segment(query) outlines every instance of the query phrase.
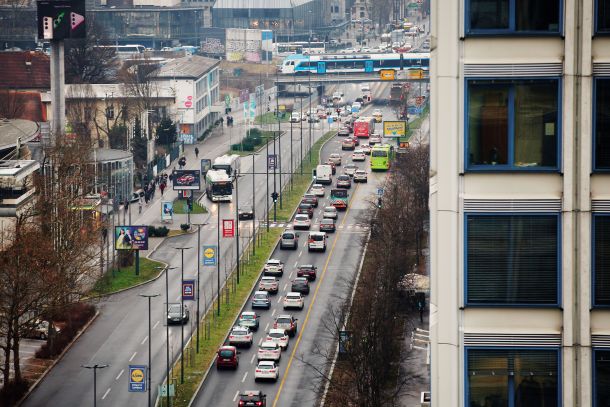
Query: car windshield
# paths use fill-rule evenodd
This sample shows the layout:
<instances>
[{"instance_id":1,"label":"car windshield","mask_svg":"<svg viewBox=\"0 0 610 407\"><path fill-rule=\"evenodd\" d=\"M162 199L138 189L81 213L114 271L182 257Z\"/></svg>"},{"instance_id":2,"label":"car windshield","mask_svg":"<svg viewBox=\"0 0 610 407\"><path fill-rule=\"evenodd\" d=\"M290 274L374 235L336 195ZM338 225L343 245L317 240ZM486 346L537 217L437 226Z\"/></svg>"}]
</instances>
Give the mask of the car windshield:
<instances>
[{"instance_id":1,"label":"car windshield","mask_svg":"<svg viewBox=\"0 0 610 407\"><path fill-rule=\"evenodd\" d=\"M281 338L285 336L285 334L280 332L270 332L268 336L272 338Z\"/></svg>"},{"instance_id":2,"label":"car windshield","mask_svg":"<svg viewBox=\"0 0 610 407\"><path fill-rule=\"evenodd\" d=\"M229 358L233 357L234 354L233 351L229 350L221 350L219 354L221 358L222 357L225 358Z\"/></svg>"},{"instance_id":3,"label":"car windshield","mask_svg":"<svg viewBox=\"0 0 610 407\"><path fill-rule=\"evenodd\" d=\"M324 219L320 222L323 224L332 224L334 223L332 219Z\"/></svg>"},{"instance_id":4,"label":"car windshield","mask_svg":"<svg viewBox=\"0 0 610 407\"><path fill-rule=\"evenodd\" d=\"M266 299L267 297L267 295L265 294L255 294L254 297L256 299Z\"/></svg>"},{"instance_id":5,"label":"car windshield","mask_svg":"<svg viewBox=\"0 0 610 407\"><path fill-rule=\"evenodd\" d=\"M287 299L294 300L300 300L301 297L298 295L294 295L295 294L291 295L287 295Z\"/></svg>"},{"instance_id":6,"label":"car windshield","mask_svg":"<svg viewBox=\"0 0 610 407\"><path fill-rule=\"evenodd\" d=\"M348 194L347 195L347 191L339 189L340 190L332 190L331 192L331 196L338 198L347 198Z\"/></svg>"},{"instance_id":7,"label":"car windshield","mask_svg":"<svg viewBox=\"0 0 610 407\"><path fill-rule=\"evenodd\" d=\"M372 152L372 156L375 157L387 157L387 152L383 150L373 150Z\"/></svg>"},{"instance_id":8,"label":"car windshield","mask_svg":"<svg viewBox=\"0 0 610 407\"><path fill-rule=\"evenodd\" d=\"M245 330L238 329L234 329L232 332L233 335L236 336L242 336L247 335L247 331Z\"/></svg>"},{"instance_id":9,"label":"car windshield","mask_svg":"<svg viewBox=\"0 0 610 407\"><path fill-rule=\"evenodd\" d=\"M334 207L327 207L323 210L326 212L336 212L336 208Z\"/></svg>"},{"instance_id":10,"label":"car windshield","mask_svg":"<svg viewBox=\"0 0 610 407\"><path fill-rule=\"evenodd\" d=\"M349 177L344 175L342 175L338 177L339 180L344 181L349 180ZM348 168L347 166L346 168Z\"/></svg>"},{"instance_id":11,"label":"car windshield","mask_svg":"<svg viewBox=\"0 0 610 407\"><path fill-rule=\"evenodd\" d=\"M314 235L310 237L315 241L322 241L324 237L322 236L324 235Z\"/></svg>"},{"instance_id":12,"label":"car windshield","mask_svg":"<svg viewBox=\"0 0 610 407\"><path fill-rule=\"evenodd\" d=\"M180 305L170 305L169 309L169 313L180 313Z\"/></svg>"},{"instance_id":13,"label":"car windshield","mask_svg":"<svg viewBox=\"0 0 610 407\"><path fill-rule=\"evenodd\" d=\"M282 236L283 239L292 239L294 238L294 234L290 233L284 233Z\"/></svg>"},{"instance_id":14,"label":"car windshield","mask_svg":"<svg viewBox=\"0 0 610 407\"><path fill-rule=\"evenodd\" d=\"M260 401L260 396L256 395L241 395L240 398L241 401Z\"/></svg>"},{"instance_id":15,"label":"car windshield","mask_svg":"<svg viewBox=\"0 0 610 407\"><path fill-rule=\"evenodd\" d=\"M302 277L298 278L297 278L293 281L296 283L305 283L305 284L309 281L305 278Z\"/></svg>"},{"instance_id":16,"label":"car windshield","mask_svg":"<svg viewBox=\"0 0 610 407\"><path fill-rule=\"evenodd\" d=\"M311 206L308 204L302 204L298 207L301 209L309 209Z\"/></svg>"},{"instance_id":17,"label":"car windshield","mask_svg":"<svg viewBox=\"0 0 610 407\"><path fill-rule=\"evenodd\" d=\"M249 315L245 314L247 315L242 315L242 317L241 318L245 320L254 320L255 318L255 316L253 315Z\"/></svg>"},{"instance_id":18,"label":"car windshield","mask_svg":"<svg viewBox=\"0 0 610 407\"><path fill-rule=\"evenodd\" d=\"M270 344L264 343L261 345L261 349L264 350L276 350L277 348L277 344L274 343Z\"/></svg>"},{"instance_id":19,"label":"car windshield","mask_svg":"<svg viewBox=\"0 0 610 407\"><path fill-rule=\"evenodd\" d=\"M281 317L279 318L278 318L276 322L279 324L287 324L291 322L289 317Z\"/></svg>"}]
</instances>

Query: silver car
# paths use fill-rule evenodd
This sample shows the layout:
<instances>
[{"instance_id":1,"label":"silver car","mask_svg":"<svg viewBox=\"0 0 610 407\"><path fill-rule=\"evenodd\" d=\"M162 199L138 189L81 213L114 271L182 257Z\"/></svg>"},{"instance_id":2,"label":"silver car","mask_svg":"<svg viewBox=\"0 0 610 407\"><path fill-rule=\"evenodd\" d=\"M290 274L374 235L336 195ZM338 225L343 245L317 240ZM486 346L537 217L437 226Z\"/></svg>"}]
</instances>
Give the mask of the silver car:
<instances>
[{"instance_id":1,"label":"silver car","mask_svg":"<svg viewBox=\"0 0 610 407\"><path fill-rule=\"evenodd\" d=\"M323 218L336 219L338 218L337 209L333 206L327 206L329 207L325 207L323 213Z\"/></svg>"},{"instance_id":2,"label":"silver car","mask_svg":"<svg viewBox=\"0 0 610 407\"><path fill-rule=\"evenodd\" d=\"M296 232L292 231L286 230L282 235L280 242L280 249L286 249L288 248L296 250L298 247L298 239L299 235Z\"/></svg>"}]
</instances>

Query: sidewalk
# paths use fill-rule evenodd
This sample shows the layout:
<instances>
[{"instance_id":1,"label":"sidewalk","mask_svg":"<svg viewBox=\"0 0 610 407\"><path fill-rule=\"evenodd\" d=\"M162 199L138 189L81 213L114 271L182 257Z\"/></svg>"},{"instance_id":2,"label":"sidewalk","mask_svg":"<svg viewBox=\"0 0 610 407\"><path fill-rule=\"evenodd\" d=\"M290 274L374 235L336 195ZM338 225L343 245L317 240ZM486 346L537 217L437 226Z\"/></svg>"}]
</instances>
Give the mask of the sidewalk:
<instances>
[{"instance_id":1,"label":"sidewalk","mask_svg":"<svg viewBox=\"0 0 610 407\"><path fill-rule=\"evenodd\" d=\"M424 313L423 322L420 322L418 310L414 310L407 313L406 317L408 321L405 328L404 339L401 358L400 377L404 379L404 384L399 394L399 401L398 406L405 407L420 407L420 402L421 392L430 390L430 384L429 367L427 364L427 351L418 349L410 349L411 341L411 332L416 328L429 330L429 326L428 313Z\"/></svg>"}]
</instances>

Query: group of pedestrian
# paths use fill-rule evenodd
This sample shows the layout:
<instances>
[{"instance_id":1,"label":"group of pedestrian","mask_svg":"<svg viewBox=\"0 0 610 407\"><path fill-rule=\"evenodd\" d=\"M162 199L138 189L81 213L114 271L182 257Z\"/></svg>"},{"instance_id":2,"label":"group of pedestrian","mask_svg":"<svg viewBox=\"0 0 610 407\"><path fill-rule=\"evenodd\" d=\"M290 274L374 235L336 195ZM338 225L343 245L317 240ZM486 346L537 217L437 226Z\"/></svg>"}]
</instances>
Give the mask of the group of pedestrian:
<instances>
[{"instance_id":1,"label":"group of pedestrian","mask_svg":"<svg viewBox=\"0 0 610 407\"><path fill-rule=\"evenodd\" d=\"M229 127L233 127L233 123L234 121L233 117L229 115L229 117L228 115L226 119L227 123L228 128ZM222 117L221 119L221 124L222 122Z\"/></svg>"}]
</instances>

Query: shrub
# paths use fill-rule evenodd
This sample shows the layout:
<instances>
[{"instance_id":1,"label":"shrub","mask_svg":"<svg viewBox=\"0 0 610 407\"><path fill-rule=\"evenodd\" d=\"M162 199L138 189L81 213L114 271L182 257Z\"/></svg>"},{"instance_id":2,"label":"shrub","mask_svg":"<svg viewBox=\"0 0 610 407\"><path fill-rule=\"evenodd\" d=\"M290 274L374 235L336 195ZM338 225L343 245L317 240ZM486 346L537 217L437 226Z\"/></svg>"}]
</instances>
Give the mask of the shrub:
<instances>
[{"instance_id":1,"label":"shrub","mask_svg":"<svg viewBox=\"0 0 610 407\"><path fill-rule=\"evenodd\" d=\"M258 137L260 138L262 134L260 129L256 128L253 128L248 131L247 135L253 137Z\"/></svg>"},{"instance_id":2,"label":"shrub","mask_svg":"<svg viewBox=\"0 0 610 407\"><path fill-rule=\"evenodd\" d=\"M235 144L233 144L231 145L231 149L235 151L241 151L241 144L239 143Z\"/></svg>"},{"instance_id":3,"label":"shrub","mask_svg":"<svg viewBox=\"0 0 610 407\"><path fill-rule=\"evenodd\" d=\"M148 228L148 235L149 237L153 237L158 236L158 233L156 227L152 225L149 225Z\"/></svg>"},{"instance_id":4,"label":"shrub","mask_svg":"<svg viewBox=\"0 0 610 407\"><path fill-rule=\"evenodd\" d=\"M65 326L55 337L52 342L53 346L51 348L51 340L44 344L35 354L36 358L50 359L58 355L64 350L77 334L80 329L95 315L95 308L92 304L78 303L69 306L57 317L55 322L66 322Z\"/></svg>"},{"instance_id":5,"label":"shrub","mask_svg":"<svg viewBox=\"0 0 610 407\"><path fill-rule=\"evenodd\" d=\"M11 380L10 382L4 385L0 391L0 406L12 406L17 404L17 403L23 396L27 391L29 387L28 382L24 380L18 382Z\"/></svg>"},{"instance_id":6,"label":"shrub","mask_svg":"<svg viewBox=\"0 0 610 407\"><path fill-rule=\"evenodd\" d=\"M169 231L168 227L162 226L161 227L157 227L155 232L157 237L164 237L168 235Z\"/></svg>"},{"instance_id":7,"label":"shrub","mask_svg":"<svg viewBox=\"0 0 610 407\"><path fill-rule=\"evenodd\" d=\"M186 231L190 229L190 224L188 224L184 223L186 224L181 224L180 226L181 230Z\"/></svg>"}]
</instances>

